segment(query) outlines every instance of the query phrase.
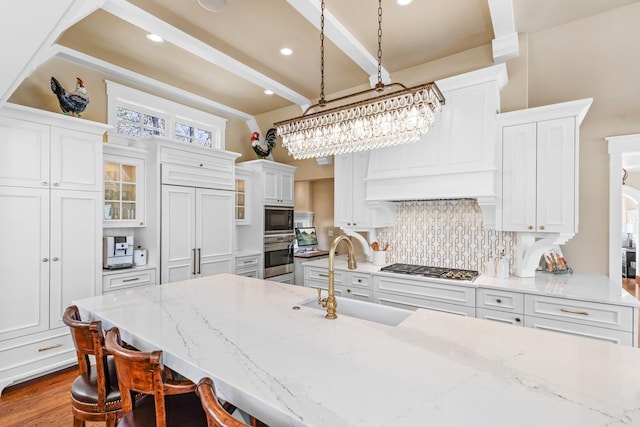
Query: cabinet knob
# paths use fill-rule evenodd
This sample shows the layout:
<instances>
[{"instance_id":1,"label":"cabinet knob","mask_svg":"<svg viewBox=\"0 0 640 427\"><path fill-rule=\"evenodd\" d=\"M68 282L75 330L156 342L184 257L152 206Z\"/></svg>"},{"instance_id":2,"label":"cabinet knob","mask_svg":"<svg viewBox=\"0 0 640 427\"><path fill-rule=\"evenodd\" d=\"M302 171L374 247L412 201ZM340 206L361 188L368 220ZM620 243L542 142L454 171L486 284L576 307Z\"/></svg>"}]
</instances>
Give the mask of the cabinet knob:
<instances>
[{"instance_id":1,"label":"cabinet knob","mask_svg":"<svg viewBox=\"0 0 640 427\"><path fill-rule=\"evenodd\" d=\"M56 187L58 187L60 184L57 182L56 181L53 185Z\"/></svg>"},{"instance_id":2,"label":"cabinet knob","mask_svg":"<svg viewBox=\"0 0 640 427\"><path fill-rule=\"evenodd\" d=\"M203 164L201 163L198 165L201 167L203 167Z\"/></svg>"},{"instance_id":3,"label":"cabinet knob","mask_svg":"<svg viewBox=\"0 0 640 427\"><path fill-rule=\"evenodd\" d=\"M357 280L359 284L360 283L362 282L362 279L359 279Z\"/></svg>"},{"instance_id":4,"label":"cabinet knob","mask_svg":"<svg viewBox=\"0 0 640 427\"><path fill-rule=\"evenodd\" d=\"M496 298L496 303L500 303L503 301L499 298Z\"/></svg>"},{"instance_id":5,"label":"cabinet knob","mask_svg":"<svg viewBox=\"0 0 640 427\"><path fill-rule=\"evenodd\" d=\"M351 290L349 289L347 289L347 293L351 293Z\"/></svg>"},{"instance_id":6,"label":"cabinet knob","mask_svg":"<svg viewBox=\"0 0 640 427\"><path fill-rule=\"evenodd\" d=\"M45 257L45 258L42 259L43 262L48 262L49 260L49 259Z\"/></svg>"},{"instance_id":7,"label":"cabinet knob","mask_svg":"<svg viewBox=\"0 0 640 427\"><path fill-rule=\"evenodd\" d=\"M354 223L353 222L353 226L356 226L358 224Z\"/></svg>"},{"instance_id":8,"label":"cabinet knob","mask_svg":"<svg viewBox=\"0 0 640 427\"><path fill-rule=\"evenodd\" d=\"M44 186L48 186L48 182L47 181L43 181L42 184Z\"/></svg>"},{"instance_id":9,"label":"cabinet knob","mask_svg":"<svg viewBox=\"0 0 640 427\"><path fill-rule=\"evenodd\" d=\"M142 222L138 223L142 226L145 224Z\"/></svg>"},{"instance_id":10,"label":"cabinet knob","mask_svg":"<svg viewBox=\"0 0 640 427\"><path fill-rule=\"evenodd\" d=\"M515 321L519 323L520 321L521 323L521 318L517 317L516 316Z\"/></svg>"},{"instance_id":11,"label":"cabinet knob","mask_svg":"<svg viewBox=\"0 0 640 427\"><path fill-rule=\"evenodd\" d=\"M60 259L58 257L54 257L53 256L52 261L57 261Z\"/></svg>"},{"instance_id":12,"label":"cabinet knob","mask_svg":"<svg viewBox=\"0 0 640 427\"><path fill-rule=\"evenodd\" d=\"M544 230L545 229L544 225L543 225L539 226L540 231L541 230Z\"/></svg>"},{"instance_id":13,"label":"cabinet knob","mask_svg":"<svg viewBox=\"0 0 640 427\"><path fill-rule=\"evenodd\" d=\"M533 226L532 225L528 225L527 229L528 228L530 230L534 229L533 228Z\"/></svg>"}]
</instances>

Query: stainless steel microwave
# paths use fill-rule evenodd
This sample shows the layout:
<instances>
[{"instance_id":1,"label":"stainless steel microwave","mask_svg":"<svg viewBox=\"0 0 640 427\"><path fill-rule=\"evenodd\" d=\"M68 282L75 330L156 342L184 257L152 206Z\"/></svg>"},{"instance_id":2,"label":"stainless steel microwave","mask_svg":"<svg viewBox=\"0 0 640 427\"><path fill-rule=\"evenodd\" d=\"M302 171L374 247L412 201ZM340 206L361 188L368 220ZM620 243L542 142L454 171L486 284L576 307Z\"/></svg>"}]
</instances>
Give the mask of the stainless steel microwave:
<instances>
[{"instance_id":1,"label":"stainless steel microwave","mask_svg":"<svg viewBox=\"0 0 640 427\"><path fill-rule=\"evenodd\" d=\"M294 234L294 211L293 207L273 206L265 206L264 213L264 235L275 234Z\"/></svg>"}]
</instances>

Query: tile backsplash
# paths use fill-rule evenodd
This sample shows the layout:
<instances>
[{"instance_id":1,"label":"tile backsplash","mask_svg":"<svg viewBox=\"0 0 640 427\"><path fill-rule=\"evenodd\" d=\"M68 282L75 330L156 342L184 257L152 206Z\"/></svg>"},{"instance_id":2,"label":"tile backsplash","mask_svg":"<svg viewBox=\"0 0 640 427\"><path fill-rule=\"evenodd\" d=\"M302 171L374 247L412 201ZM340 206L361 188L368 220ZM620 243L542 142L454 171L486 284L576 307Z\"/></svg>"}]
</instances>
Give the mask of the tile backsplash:
<instances>
[{"instance_id":1,"label":"tile backsplash","mask_svg":"<svg viewBox=\"0 0 640 427\"><path fill-rule=\"evenodd\" d=\"M490 230L485 230L482 225L482 213L475 199L458 199L454 200L410 201L396 203L396 227L376 229L378 243L390 243L387 255L387 262L437 266L484 271L484 267L490 256L495 257L504 251L512 266L515 253L515 233Z\"/></svg>"}]
</instances>

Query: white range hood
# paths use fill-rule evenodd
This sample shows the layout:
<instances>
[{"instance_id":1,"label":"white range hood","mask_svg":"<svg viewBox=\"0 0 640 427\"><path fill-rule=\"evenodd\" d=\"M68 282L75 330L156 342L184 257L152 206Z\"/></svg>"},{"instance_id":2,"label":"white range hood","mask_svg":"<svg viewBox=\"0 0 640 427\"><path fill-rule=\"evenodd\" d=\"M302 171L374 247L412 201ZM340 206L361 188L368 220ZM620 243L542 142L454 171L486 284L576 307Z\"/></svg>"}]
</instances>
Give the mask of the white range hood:
<instances>
[{"instance_id":1,"label":"white range hood","mask_svg":"<svg viewBox=\"0 0 640 427\"><path fill-rule=\"evenodd\" d=\"M495 220L497 165L496 147L497 141L496 115L500 109L500 91L508 81L505 63L491 67L437 81L446 99L446 103L434 127L417 142L375 150L371 152L366 182L366 200L371 201L431 200L436 199L476 198L483 211L486 226L491 226Z\"/></svg>"}]
</instances>

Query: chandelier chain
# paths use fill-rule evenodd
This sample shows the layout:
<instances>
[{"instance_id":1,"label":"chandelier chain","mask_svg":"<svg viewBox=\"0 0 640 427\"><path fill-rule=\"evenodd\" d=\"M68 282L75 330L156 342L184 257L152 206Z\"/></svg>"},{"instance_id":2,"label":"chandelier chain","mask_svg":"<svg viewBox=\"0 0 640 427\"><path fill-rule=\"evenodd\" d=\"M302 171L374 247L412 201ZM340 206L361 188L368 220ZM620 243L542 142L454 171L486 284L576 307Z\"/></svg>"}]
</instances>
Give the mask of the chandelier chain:
<instances>
[{"instance_id":1,"label":"chandelier chain","mask_svg":"<svg viewBox=\"0 0 640 427\"><path fill-rule=\"evenodd\" d=\"M320 41L321 63L321 79L320 96L319 103L322 107L325 103L326 104L324 92L325 85L324 84L324 25L325 19L324 14L325 8L325 4L324 0L322 0L321 5L320 36Z\"/></svg>"},{"instance_id":2,"label":"chandelier chain","mask_svg":"<svg viewBox=\"0 0 640 427\"><path fill-rule=\"evenodd\" d=\"M378 67L377 71L378 83L380 86L382 83L382 26L382 0L379 0L378 15Z\"/></svg>"}]
</instances>

